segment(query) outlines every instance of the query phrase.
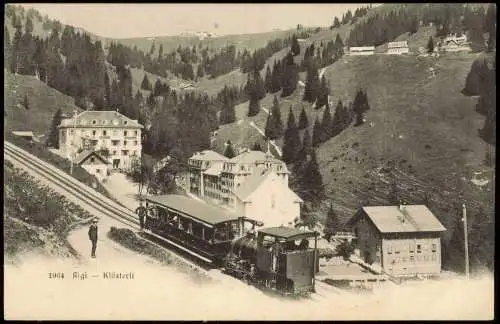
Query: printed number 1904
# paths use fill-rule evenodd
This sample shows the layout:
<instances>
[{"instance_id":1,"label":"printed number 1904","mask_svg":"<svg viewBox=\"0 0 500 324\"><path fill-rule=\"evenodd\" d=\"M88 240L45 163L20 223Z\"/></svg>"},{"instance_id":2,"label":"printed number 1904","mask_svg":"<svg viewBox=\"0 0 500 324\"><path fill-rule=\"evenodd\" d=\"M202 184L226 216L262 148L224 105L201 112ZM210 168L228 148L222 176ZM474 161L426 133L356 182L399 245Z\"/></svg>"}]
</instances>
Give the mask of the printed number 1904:
<instances>
[{"instance_id":1,"label":"printed number 1904","mask_svg":"<svg viewBox=\"0 0 500 324\"><path fill-rule=\"evenodd\" d=\"M58 272L49 272L49 279L64 279L64 273Z\"/></svg>"}]
</instances>

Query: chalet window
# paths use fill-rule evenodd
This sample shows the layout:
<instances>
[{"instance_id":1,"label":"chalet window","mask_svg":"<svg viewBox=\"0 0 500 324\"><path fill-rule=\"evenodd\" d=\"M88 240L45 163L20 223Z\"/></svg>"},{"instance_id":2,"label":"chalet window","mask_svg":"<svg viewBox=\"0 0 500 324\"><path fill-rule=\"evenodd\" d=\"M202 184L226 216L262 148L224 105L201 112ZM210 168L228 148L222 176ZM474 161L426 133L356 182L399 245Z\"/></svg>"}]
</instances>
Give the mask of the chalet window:
<instances>
[{"instance_id":1,"label":"chalet window","mask_svg":"<svg viewBox=\"0 0 500 324\"><path fill-rule=\"evenodd\" d=\"M393 250L392 246L388 246L387 250L387 254L392 254Z\"/></svg>"},{"instance_id":2,"label":"chalet window","mask_svg":"<svg viewBox=\"0 0 500 324\"><path fill-rule=\"evenodd\" d=\"M96 173L100 173L100 169L96 169Z\"/></svg>"},{"instance_id":3,"label":"chalet window","mask_svg":"<svg viewBox=\"0 0 500 324\"><path fill-rule=\"evenodd\" d=\"M128 123L128 121L124 121L124 125L127 125Z\"/></svg>"},{"instance_id":4,"label":"chalet window","mask_svg":"<svg viewBox=\"0 0 500 324\"><path fill-rule=\"evenodd\" d=\"M94 163L95 159L94 157L91 157L90 162L93 163Z\"/></svg>"},{"instance_id":5,"label":"chalet window","mask_svg":"<svg viewBox=\"0 0 500 324\"><path fill-rule=\"evenodd\" d=\"M117 140L113 140L112 143L113 146L117 146L119 143L119 141Z\"/></svg>"}]
</instances>

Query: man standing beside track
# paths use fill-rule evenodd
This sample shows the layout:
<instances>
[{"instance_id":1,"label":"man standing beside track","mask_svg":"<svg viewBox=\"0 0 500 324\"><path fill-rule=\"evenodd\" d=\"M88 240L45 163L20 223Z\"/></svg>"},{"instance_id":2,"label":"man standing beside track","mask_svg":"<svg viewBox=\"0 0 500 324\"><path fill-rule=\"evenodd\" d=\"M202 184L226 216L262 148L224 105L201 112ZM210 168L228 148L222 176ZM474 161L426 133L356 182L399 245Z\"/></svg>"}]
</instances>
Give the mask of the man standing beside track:
<instances>
[{"instance_id":1,"label":"man standing beside track","mask_svg":"<svg viewBox=\"0 0 500 324\"><path fill-rule=\"evenodd\" d=\"M144 227L144 221L146 214L147 210L146 209L143 205L143 203L141 199L139 207L136 209L135 213L137 213L139 217L141 231Z\"/></svg>"},{"instance_id":2,"label":"man standing beside track","mask_svg":"<svg viewBox=\"0 0 500 324\"><path fill-rule=\"evenodd\" d=\"M90 225L88 233L90 239L92 243L91 257L94 258L97 256L95 254L96 250L98 235L98 230L97 226L98 220L97 218L94 218L91 225Z\"/></svg>"}]
</instances>

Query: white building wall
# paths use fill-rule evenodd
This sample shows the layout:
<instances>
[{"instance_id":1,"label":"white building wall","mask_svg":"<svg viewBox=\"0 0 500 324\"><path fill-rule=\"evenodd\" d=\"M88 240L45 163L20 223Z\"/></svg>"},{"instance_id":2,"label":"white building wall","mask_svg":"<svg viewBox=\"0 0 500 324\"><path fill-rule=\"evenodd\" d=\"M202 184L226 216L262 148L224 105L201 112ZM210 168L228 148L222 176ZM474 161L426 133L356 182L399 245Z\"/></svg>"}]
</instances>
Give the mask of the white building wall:
<instances>
[{"instance_id":1,"label":"white building wall","mask_svg":"<svg viewBox=\"0 0 500 324\"><path fill-rule=\"evenodd\" d=\"M120 160L118 167L124 169L130 167L133 155L140 156L142 151L141 138L141 129L119 128L106 128L84 127L80 126L76 128L69 127L67 128L60 128L60 149L69 159L72 151L72 143L79 148L83 148L83 139L84 137L97 142L95 147L97 151L102 148L109 150L109 159L111 163L115 158ZM62 136L64 131L67 136Z\"/></svg>"},{"instance_id":2,"label":"white building wall","mask_svg":"<svg viewBox=\"0 0 500 324\"><path fill-rule=\"evenodd\" d=\"M300 203L293 200L288 191L289 189L283 185L283 182L275 175L271 175L264 183L247 198L251 202L245 203L238 198L236 199L235 210L247 217L261 221L267 226L278 226L282 225L286 226L294 221L295 218L300 217Z\"/></svg>"},{"instance_id":3,"label":"white building wall","mask_svg":"<svg viewBox=\"0 0 500 324\"><path fill-rule=\"evenodd\" d=\"M106 180L108 176L109 165L101 163L94 163L96 164L90 163L84 163L80 166L83 168L90 174L95 176L101 182Z\"/></svg>"}]
</instances>

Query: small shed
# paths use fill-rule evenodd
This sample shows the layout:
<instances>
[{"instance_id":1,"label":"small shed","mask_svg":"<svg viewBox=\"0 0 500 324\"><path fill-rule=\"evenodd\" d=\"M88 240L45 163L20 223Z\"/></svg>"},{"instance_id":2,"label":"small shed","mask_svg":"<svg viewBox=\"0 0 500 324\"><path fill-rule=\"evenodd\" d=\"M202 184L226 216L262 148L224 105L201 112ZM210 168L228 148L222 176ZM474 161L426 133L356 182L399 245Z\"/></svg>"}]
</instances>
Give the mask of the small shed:
<instances>
[{"instance_id":1,"label":"small shed","mask_svg":"<svg viewBox=\"0 0 500 324\"><path fill-rule=\"evenodd\" d=\"M32 141L34 139L34 135L32 131L12 131L13 134L17 136L21 137L27 140Z\"/></svg>"},{"instance_id":2,"label":"small shed","mask_svg":"<svg viewBox=\"0 0 500 324\"><path fill-rule=\"evenodd\" d=\"M86 170L89 174L93 175L100 181L105 181L110 173L109 169L111 164L107 159L98 153L94 151L90 150L85 150L80 152L76 158L74 163L80 166Z\"/></svg>"}]
</instances>

